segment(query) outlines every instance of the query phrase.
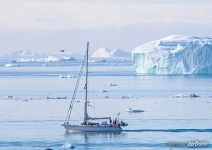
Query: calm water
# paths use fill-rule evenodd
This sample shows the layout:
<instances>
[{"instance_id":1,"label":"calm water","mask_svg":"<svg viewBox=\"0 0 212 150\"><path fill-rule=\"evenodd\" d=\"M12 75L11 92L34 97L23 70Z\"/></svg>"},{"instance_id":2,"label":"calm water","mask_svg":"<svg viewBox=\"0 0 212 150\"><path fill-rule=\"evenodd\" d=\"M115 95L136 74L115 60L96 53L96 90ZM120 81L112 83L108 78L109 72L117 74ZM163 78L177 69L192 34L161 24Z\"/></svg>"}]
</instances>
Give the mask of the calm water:
<instances>
[{"instance_id":1,"label":"calm water","mask_svg":"<svg viewBox=\"0 0 212 150\"><path fill-rule=\"evenodd\" d=\"M96 108L89 107L89 112L91 116L111 116L115 118L117 113L121 112L120 118L129 124L122 133L110 134L86 133L72 133L66 134L62 126L73 91L76 82L76 78L69 78L61 79L57 77L61 74L72 74L77 75L79 68L79 63L74 64L50 64L50 66L42 67L41 64L21 64L21 67L0 67L0 149L5 150L43 150L46 148L51 148L57 150L65 143L69 143L73 145L78 149L141 149L146 150L171 149L166 143L175 142L185 142L191 140L206 140L212 144L212 76L139 76L135 74L133 66L129 64L122 63L114 64L94 65L90 66L89 91L90 104ZM79 101L75 103L72 118L72 123L81 123L82 119L83 101L84 94L83 85L81 83L77 97ZM129 107L138 109L142 109L146 112L130 114L125 111ZM188 97L192 93L198 93L201 97L195 98ZM68 96L68 99L47 99L47 97L55 98ZM114 83L118 86L108 86L107 83ZM184 97L175 97L175 95L184 95ZM212 149L210 143L207 149ZM171 148L174 149L187 149L185 148ZM108 92L101 92L105 90Z\"/></svg>"}]
</instances>

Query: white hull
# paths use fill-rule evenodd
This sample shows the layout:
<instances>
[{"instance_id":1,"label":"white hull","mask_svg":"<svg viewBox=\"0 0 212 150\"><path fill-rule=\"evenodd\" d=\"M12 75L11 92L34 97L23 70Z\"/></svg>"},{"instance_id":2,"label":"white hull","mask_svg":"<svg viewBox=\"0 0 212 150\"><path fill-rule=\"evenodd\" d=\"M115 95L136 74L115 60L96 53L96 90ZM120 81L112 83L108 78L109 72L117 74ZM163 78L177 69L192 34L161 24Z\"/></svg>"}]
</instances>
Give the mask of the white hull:
<instances>
[{"instance_id":1,"label":"white hull","mask_svg":"<svg viewBox=\"0 0 212 150\"><path fill-rule=\"evenodd\" d=\"M121 132L122 130L122 128L121 127L117 127L103 126L98 126L82 125L74 125L66 124L62 124L62 127L63 125L66 131L72 130L70 131L85 132Z\"/></svg>"}]
</instances>

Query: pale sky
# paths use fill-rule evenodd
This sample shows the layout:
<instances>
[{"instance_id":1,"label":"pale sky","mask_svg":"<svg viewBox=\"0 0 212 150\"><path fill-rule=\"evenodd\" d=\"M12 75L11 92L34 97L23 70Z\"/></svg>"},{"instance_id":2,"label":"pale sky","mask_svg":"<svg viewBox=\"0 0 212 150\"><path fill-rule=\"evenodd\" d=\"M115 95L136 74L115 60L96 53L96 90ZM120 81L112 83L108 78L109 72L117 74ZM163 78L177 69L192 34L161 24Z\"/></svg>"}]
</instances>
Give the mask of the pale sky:
<instances>
[{"instance_id":1,"label":"pale sky","mask_svg":"<svg viewBox=\"0 0 212 150\"><path fill-rule=\"evenodd\" d=\"M212 1L208 0L137 0L53 0L0 0L0 41L1 39L0 55L13 51L21 49L23 50L44 51L52 51L65 48L70 51L77 52L82 52L85 46L85 41L91 41L92 51L98 48L104 46L112 49L117 48L121 48L130 51L134 48L148 41L157 39L172 34L181 34L189 36L212 36Z\"/></svg>"}]
</instances>

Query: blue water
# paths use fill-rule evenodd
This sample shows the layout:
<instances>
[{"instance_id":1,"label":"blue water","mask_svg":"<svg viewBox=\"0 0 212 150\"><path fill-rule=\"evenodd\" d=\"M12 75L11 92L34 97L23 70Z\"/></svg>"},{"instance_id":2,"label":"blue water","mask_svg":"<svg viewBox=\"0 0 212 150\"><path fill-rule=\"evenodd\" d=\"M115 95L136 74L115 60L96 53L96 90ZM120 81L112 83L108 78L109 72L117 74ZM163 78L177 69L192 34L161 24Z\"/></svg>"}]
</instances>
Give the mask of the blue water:
<instances>
[{"instance_id":1,"label":"blue water","mask_svg":"<svg viewBox=\"0 0 212 150\"><path fill-rule=\"evenodd\" d=\"M89 94L90 102L95 108L89 108L89 114L92 116L111 116L115 118L117 113L121 112L120 118L129 124L123 132L114 134L110 133L106 134L100 133L71 133L67 134L61 125L64 121L67 110L74 88L76 82L76 78L57 78L61 74L78 74L80 62L76 63L50 63L44 68L41 63L22 63L17 67L4 67L3 62L0 68L0 149L5 150L43 150L46 148L51 148L57 150L66 143L70 143L76 147L75 149L131 149L156 150L165 149L170 150L169 142L187 142L191 140L204 140L209 142L207 149L212 149L212 81L212 76L138 76L135 71L131 63L118 63L96 64L91 65L89 70L90 74L89 81ZM73 123L81 123L82 121L84 91L83 89L84 85L80 84L79 90L77 96L78 101L74 105L73 113L71 118ZM146 112L132 114L125 112L128 107L138 109L142 109ZM197 98L189 98L190 93L196 93L201 96ZM184 147L176 148L172 146L172 149L191 149ZM107 83L114 83L118 86L108 86ZM56 99L58 97L64 97L67 96L67 99ZM187 95L184 97L175 97L175 95ZM47 99L48 96L55 99ZM108 92L101 92L105 90Z\"/></svg>"}]
</instances>

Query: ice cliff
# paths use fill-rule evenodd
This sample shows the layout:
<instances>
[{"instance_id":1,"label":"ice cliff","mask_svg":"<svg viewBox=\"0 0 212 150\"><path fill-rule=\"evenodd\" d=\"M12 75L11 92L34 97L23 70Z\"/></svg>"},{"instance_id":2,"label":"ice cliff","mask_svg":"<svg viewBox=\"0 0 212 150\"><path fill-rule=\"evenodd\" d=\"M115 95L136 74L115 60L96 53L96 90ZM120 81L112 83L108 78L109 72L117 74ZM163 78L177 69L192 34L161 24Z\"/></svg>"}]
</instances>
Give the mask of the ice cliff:
<instances>
[{"instance_id":1,"label":"ice cliff","mask_svg":"<svg viewBox=\"0 0 212 150\"><path fill-rule=\"evenodd\" d=\"M136 47L132 52L132 56L137 73L144 74L153 74L157 75L157 74L161 75L172 74L212 74L212 38L204 37L189 37L177 35L172 35L155 41L149 42L140 46Z\"/></svg>"}]
</instances>

